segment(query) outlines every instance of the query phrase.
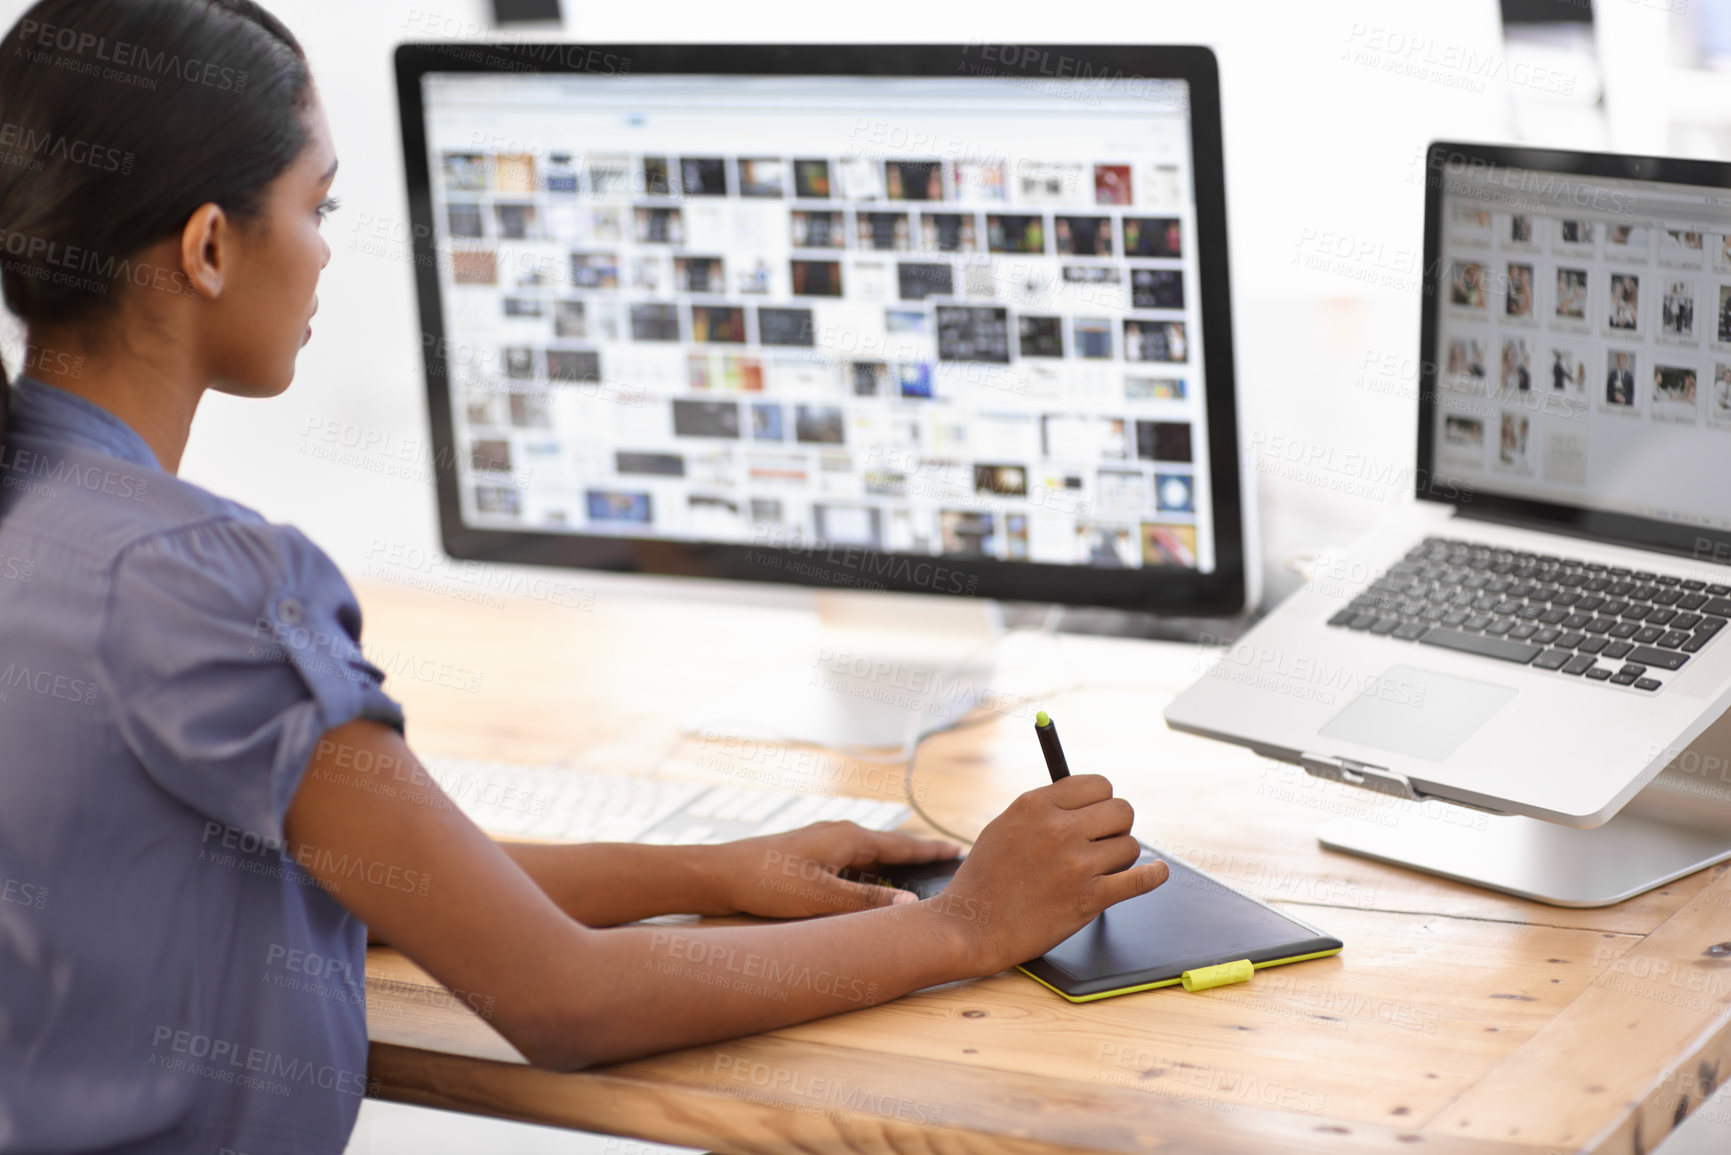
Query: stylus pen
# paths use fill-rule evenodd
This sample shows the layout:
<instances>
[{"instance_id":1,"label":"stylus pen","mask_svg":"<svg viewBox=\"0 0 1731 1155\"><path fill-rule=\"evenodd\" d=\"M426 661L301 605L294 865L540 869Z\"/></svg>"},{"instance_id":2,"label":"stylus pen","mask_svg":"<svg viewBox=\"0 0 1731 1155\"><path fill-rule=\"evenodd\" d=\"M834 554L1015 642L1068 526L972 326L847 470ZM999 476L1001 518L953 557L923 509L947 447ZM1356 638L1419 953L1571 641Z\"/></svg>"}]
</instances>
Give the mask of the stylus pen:
<instances>
[{"instance_id":1,"label":"stylus pen","mask_svg":"<svg viewBox=\"0 0 1731 1155\"><path fill-rule=\"evenodd\" d=\"M1043 710L1037 713L1035 730L1053 783L1070 775L1067 763L1055 726L1047 713Z\"/></svg>"}]
</instances>

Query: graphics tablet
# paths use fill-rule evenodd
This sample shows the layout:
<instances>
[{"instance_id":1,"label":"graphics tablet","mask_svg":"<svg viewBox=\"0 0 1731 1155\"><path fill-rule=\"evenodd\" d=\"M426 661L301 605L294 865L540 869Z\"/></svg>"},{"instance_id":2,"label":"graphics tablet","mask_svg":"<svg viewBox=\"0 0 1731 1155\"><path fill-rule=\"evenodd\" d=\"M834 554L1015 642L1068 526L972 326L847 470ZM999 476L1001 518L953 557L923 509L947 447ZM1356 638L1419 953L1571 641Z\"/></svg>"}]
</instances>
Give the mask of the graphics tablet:
<instances>
[{"instance_id":1,"label":"graphics tablet","mask_svg":"<svg viewBox=\"0 0 1731 1155\"><path fill-rule=\"evenodd\" d=\"M1171 877L1155 890L1115 905L1041 957L1016 968L1074 1003L1181 983L1190 974L1189 990L1247 979L1251 970L1337 954L1343 949L1342 941L1225 885L1173 858L1144 851L1137 864L1166 860ZM942 862L870 867L856 875L907 889L926 899L940 892L963 859ZM1205 976L1197 974L1207 968L1223 968ZM1226 964L1249 963L1229 971Z\"/></svg>"}]
</instances>

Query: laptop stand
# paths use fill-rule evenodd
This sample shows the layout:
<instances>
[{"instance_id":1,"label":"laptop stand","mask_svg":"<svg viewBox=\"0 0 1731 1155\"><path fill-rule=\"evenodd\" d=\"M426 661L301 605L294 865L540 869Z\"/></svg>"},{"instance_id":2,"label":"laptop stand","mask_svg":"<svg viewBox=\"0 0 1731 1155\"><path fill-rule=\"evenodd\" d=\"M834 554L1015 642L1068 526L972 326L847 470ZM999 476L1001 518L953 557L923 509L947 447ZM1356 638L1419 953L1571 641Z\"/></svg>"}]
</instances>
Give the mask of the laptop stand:
<instances>
[{"instance_id":1,"label":"laptop stand","mask_svg":"<svg viewBox=\"0 0 1731 1155\"><path fill-rule=\"evenodd\" d=\"M1731 714L1723 714L1605 824L1586 830L1520 816L1481 813L1446 802L1403 799L1327 825L1318 836L1323 847L1562 907L1595 907L1613 904L1731 858Z\"/></svg>"}]
</instances>

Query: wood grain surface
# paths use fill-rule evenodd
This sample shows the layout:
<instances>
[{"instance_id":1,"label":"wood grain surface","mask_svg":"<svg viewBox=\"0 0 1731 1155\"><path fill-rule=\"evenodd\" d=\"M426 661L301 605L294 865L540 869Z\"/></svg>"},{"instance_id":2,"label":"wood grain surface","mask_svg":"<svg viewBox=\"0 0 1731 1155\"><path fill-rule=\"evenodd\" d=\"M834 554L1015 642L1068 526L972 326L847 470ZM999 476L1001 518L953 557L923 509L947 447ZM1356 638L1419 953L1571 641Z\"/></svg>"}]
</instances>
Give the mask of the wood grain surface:
<instances>
[{"instance_id":1,"label":"wood grain surface","mask_svg":"<svg viewBox=\"0 0 1731 1155\"><path fill-rule=\"evenodd\" d=\"M1319 848L1315 828L1342 815L1377 823L1402 806L1232 747L1166 731L1159 714L1169 697L1208 668L1210 653L1200 647L1025 631L1006 637L983 712L920 747L913 794L941 825L971 836L1015 795L1046 780L1031 721L1040 707L1060 718L1071 767L1106 774L1135 807L1140 838L1344 940L1341 955L1259 972L1249 984L1190 994L1175 987L1075 1006L1014 972L917 993L892 1003L753 1037L565 1076L533 1069L488 1025L395 951L375 947L367 965L374 1093L394 1099L733 1152L1263 1152L1362 1151L1646 1153L1711 1092L1731 1063L1731 877L1711 869L1611 908L1556 909ZM386 687L406 706L410 743L419 753L567 763L573 773L606 770L881 797L902 797L902 767L787 744L681 733L681 719L746 680L815 664L816 618L793 610L647 597L551 570L552 591L478 595L464 579L442 574L413 584L355 581L366 613L366 651L392 675ZM1477 812L1429 806L1420 812L1440 824L1486 821Z\"/></svg>"}]
</instances>

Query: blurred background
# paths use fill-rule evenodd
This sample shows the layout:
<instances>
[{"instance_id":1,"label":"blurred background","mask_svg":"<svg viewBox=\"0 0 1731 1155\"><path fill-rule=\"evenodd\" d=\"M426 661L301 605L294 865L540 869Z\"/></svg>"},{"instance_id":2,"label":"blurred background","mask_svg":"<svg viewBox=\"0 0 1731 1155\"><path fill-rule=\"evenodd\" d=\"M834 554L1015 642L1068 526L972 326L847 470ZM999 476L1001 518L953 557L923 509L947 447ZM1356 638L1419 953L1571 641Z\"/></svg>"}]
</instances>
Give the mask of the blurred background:
<instances>
[{"instance_id":1,"label":"blurred background","mask_svg":"<svg viewBox=\"0 0 1731 1155\"><path fill-rule=\"evenodd\" d=\"M1506 0L1399 3L1321 0L1298 6L1264 0L1218 5L1160 0L1090 4L1087 19L1055 22L1046 6L886 1L865 12L777 0L664 0L652 5L590 6L563 0L563 19L499 23L493 0L269 1L307 46L336 134L343 208L324 226L334 254L321 282L319 323L288 393L267 402L208 396L183 465L183 476L306 530L356 579L391 578L391 559L437 549L438 535L391 53L401 40L557 37L587 42L653 40L676 28L683 39L708 42L839 41L1206 43L1216 51L1222 72L1231 255L1245 447L1266 457L1257 474L1267 598L1277 600L1301 580L1280 564L1294 554L1348 542L1412 488L1421 252L1422 156L1429 140L1449 138L1718 157L1731 151L1731 5L1727 0ZM638 581L646 592L734 599L800 600L808 592ZM1281 470L1296 439L1312 459L1344 463L1334 470ZM504 0L507 14L560 8L549 0ZM10 326L2 347L16 366L22 342ZM4 0L0 13L10 24L27 5Z\"/></svg>"},{"instance_id":2,"label":"blurred background","mask_svg":"<svg viewBox=\"0 0 1731 1155\"><path fill-rule=\"evenodd\" d=\"M551 0L501 0L506 16L563 9L563 19L500 20L493 0L269 1L306 45L331 118L342 167L335 191L344 206L324 227L334 254L320 284L321 316L290 391L270 401L207 397L182 469L184 477L303 528L356 579L391 577L391 559L437 549L438 535L391 53L405 39L561 38L587 42L655 40L671 28L697 42L841 41L1202 43L1216 51L1222 72L1230 241L1244 446L1262 459L1257 473L1266 597L1275 602L1301 580L1281 564L1293 555L1347 542L1412 490L1421 253L1422 159L1428 141L1451 138L1720 158L1731 155L1731 0L1456 0L1434 3L1319 0L1300 6L1257 0L1219 5L1161 0L1091 4L1088 20L1056 23L1045 6L886 0L865 13L780 0L673 0L603 8ZM648 593L796 602L808 592L635 580ZM1283 470L1294 443L1335 469ZM8 318L1 347L16 366L22 339ZM2 0L0 15L10 24L28 5Z\"/></svg>"},{"instance_id":3,"label":"blurred background","mask_svg":"<svg viewBox=\"0 0 1731 1155\"><path fill-rule=\"evenodd\" d=\"M391 559L439 551L391 50L403 40L547 39L636 42L667 37L700 42L832 41L1201 43L1216 51L1222 75L1231 256L1244 443L1255 464L1266 601L1277 601L1301 580L1282 563L1303 553L1350 541L1413 489L1424 151L1432 139L1459 139L1731 159L1731 0L1236 0L1098 0L1079 9L968 0L881 0L867 7L788 0L673 0L600 6L561 0L449 0L263 0L303 39L329 111L342 167L334 189L344 205L324 226L334 254L321 282L319 323L289 392L271 401L244 401L213 394L203 403L182 471L187 479L304 529L356 580L392 578ZM368 1155L414 1151L604 1151L627 1155L665 1149L629 1140L573 1135L368 1102L351 1150ZM809 591L586 575L585 583L669 596L798 603ZM1661 1149L1668 1155L1731 1150L1731 1106L1720 1095ZM1279 468L1293 438L1321 461L1354 462L1293 475ZM18 366L23 341L7 319L0 341L8 366ZM0 19L10 26L28 5L0 0Z\"/></svg>"}]
</instances>

